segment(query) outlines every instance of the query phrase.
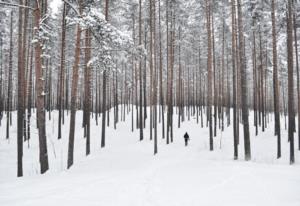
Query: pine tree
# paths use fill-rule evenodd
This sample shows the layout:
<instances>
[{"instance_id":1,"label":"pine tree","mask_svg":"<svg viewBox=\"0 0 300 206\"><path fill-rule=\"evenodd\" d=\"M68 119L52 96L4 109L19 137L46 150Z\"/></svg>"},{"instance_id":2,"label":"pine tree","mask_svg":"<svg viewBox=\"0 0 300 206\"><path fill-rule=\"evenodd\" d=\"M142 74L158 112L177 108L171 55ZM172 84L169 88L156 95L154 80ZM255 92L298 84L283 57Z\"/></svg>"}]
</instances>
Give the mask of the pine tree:
<instances>
[{"instance_id":1,"label":"pine tree","mask_svg":"<svg viewBox=\"0 0 300 206\"><path fill-rule=\"evenodd\" d=\"M295 160L294 147L294 128L295 124L294 109L294 88L293 67L293 29L292 8L292 1L288 0L287 5L288 8L287 13L287 19L286 17L287 23L287 45L288 65L288 121L288 136L290 144L290 164L294 164Z\"/></svg>"},{"instance_id":2,"label":"pine tree","mask_svg":"<svg viewBox=\"0 0 300 206\"><path fill-rule=\"evenodd\" d=\"M73 164L74 154L74 143L75 129L76 107L77 98L78 78L78 74L80 58L80 48L81 42L80 44L81 34L82 31L80 25L78 24L77 26L76 37L75 56L74 60L75 58L73 69L72 79L71 94L71 108L70 127L69 136L68 155L68 159L67 166L68 170ZM82 5L81 7L82 2L83 1L79 0L78 4L79 8L79 12L80 16L82 12Z\"/></svg>"},{"instance_id":3,"label":"pine tree","mask_svg":"<svg viewBox=\"0 0 300 206\"><path fill-rule=\"evenodd\" d=\"M65 56L66 38L66 3L63 4L62 20L62 24L61 43L61 48L60 67L60 73L59 86L58 105L58 110L59 114L58 119L58 139L61 139L62 135L61 133L62 121L62 111L64 103L64 93L64 76L65 70L64 72L65 62Z\"/></svg>"},{"instance_id":4,"label":"pine tree","mask_svg":"<svg viewBox=\"0 0 300 206\"><path fill-rule=\"evenodd\" d=\"M208 109L207 109L209 125L209 142L211 152L213 149L213 138L212 119L212 88L211 84L212 80L212 48L211 25L211 2L210 0L206 0L206 13L207 25L207 29L208 41L207 39L208 44L207 49L208 47L207 56L207 68L208 72L207 91L207 96L208 100L207 105Z\"/></svg>"},{"instance_id":5,"label":"pine tree","mask_svg":"<svg viewBox=\"0 0 300 206\"><path fill-rule=\"evenodd\" d=\"M277 61L277 40L276 31L275 12L275 0L272 0L272 10L271 14L272 18L272 31L273 51L273 83L274 99L274 103L275 123L275 133L277 136L277 158L280 158L281 156L281 136L280 123L279 104L279 89L278 80Z\"/></svg>"},{"instance_id":6,"label":"pine tree","mask_svg":"<svg viewBox=\"0 0 300 206\"><path fill-rule=\"evenodd\" d=\"M45 103L44 80L42 62L42 57L41 59L42 51L42 44L41 39L38 39L36 43L35 44L35 59L36 93L36 99L37 115L37 119L39 139L40 160L41 172L42 174L46 172L49 168L48 160L47 145L46 133L45 116ZM34 38L37 38L39 34L38 34L40 26L40 22L42 13L46 9L42 6L45 6L45 4L40 4L36 3L36 9L34 10L35 24L35 33L36 37Z\"/></svg>"},{"instance_id":7,"label":"pine tree","mask_svg":"<svg viewBox=\"0 0 300 206\"><path fill-rule=\"evenodd\" d=\"M247 76L246 61L246 57L244 51L244 35L242 25L243 27L243 19L241 5L241 1L237 0L238 16L238 20L239 40L239 54L240 62L241 82L241 88L242 86L241 93L242 91L241 97L242 103L241 101L242 107L242 116L243 124L244 138L245 158L246 161L251 159L250 139L249 128L249 124L248 103L248 95Z\"/></svg>"},{"instance_id":8,"label":"pine tree","mask_svg":"<svg viewBox=\"0 0 300 206\"><path fill-rule=\"evenodd\" d=\"M235 160L238 159L238 133L237 126L238 128L237 113L237 97L236 92L237 94L236 87L237 80L236 75L236 9L235 0L233 0L231 1L232 13L232 65L233 71L232 69L233 79L233 128L234 148L234 158Z\"/></svg>"}]
</instances>

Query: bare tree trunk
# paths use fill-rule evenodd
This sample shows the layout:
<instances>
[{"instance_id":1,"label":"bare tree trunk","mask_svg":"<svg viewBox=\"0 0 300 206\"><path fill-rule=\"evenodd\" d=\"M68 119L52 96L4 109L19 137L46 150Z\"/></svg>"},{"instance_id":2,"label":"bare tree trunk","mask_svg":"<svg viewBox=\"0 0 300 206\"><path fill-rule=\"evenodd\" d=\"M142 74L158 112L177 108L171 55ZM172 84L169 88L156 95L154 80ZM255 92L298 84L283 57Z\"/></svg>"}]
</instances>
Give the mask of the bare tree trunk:
<instances>
[{"instance_id":1,"label":"bare tree trunk","mask_svg":"<svg viewBox=\"0 0 300 206\"><path fill-rule=\"evenodd\" d=\"M85 125L84 125L86 133L86 155L89 155L90 153L90 120L91 100L91 68L89 64L89 62L91 58L91 38L90 31L88 28L85 32L85 47L86 45L85 54L85 88L84 86L85 102L84 106L85 112Z\"/></svg>"},{"instance_id":2,"label":"bare tree trunk","mask_svg":"<svg viewBox=\"0 0 300 206\"><path fill-rule=\"evenodd\" d=\"M32 91L33 85L32 87L33 81L33 48L31 48L30 61L29 75L28 86L27 92L28 92L27 110L27 132L28 144L29 146L30 135L31 117L32 99Z\"/></svg>"},{"instance_id":3,"label":"bare tree trunk","mask_svg":"<svg viewBox=\"0 0 300 206\"><path fill-rule=\"evenodd\" d=\"M75 60L73 68L72 80L71 95L71 107L70 128L69 136L68 155L68 159L67 166L68 170L73 164L74 154L74 142L75 130L76 110L77 95L78 79L78 74L80 58L80 47L81 31L82 33L79 23L77 26L76 38L75 55L74 60L75 58ZM79 9L81 14L81 0L79 0L78 5L79 3Z\"/></svg>"},{"instance_id":4,"label":"bare tree trunk","mask_svg":"<svg viewBox=\"0 0 300 206\"><path fill-rule=\"evenodd\" d=\"M293 15L294 29L294 37L295 53L296 63L297 81L297 92L298 106L297 104L298 110L298 150L300 150L300 88L299 65L299 58L298 47L297 32L296 15L296 8L295 6Z\"/></svg>"},{"instance_id":5,"label":"bare tree trunk","mask_svg":"<svg viewBox=\"0 0 300 206\"><path fill-rule=\"evenodd\" d=\"M102 96L103 94L102 105L102 125L101 142L101 148L105 147L105 135L106 123L105 125L106 117L106 113L107 107L106 103L107 99L106 101L107 80L107 73L106 68L103 73L103 89ZM109 2L109 1L110 0L105 0L105 20L108 21ZM109 121L108 122L109 124Z\"/></svg>"},{"instance_id":6,"label":"bare tree trunk","mask_svg":"<svg viewBox=\"0 0 300 206\"><path fill-rule=\"evenodd\" d=\"M0 126L2 126L2 121L4 109L4 100L5 102L3 95L3 72L4 74L3 69L4 62L3 49L3 39L4 38L0 37L0 54L1 52L0 57L1 60L0 65Z\"/></svg>"},{"instance_id":7,"label":"bare tree trunk","mask_svg":"<svg viewBox=\"0 0 300 206\"><path fill-rule=\"evenodd\" d=\"M162 127L162 137L164 140L165 136L165 126L164 109L164 101L163 84L163 80L162 82L163 76L163 69L162 52L162 40L161 35L162 37L161 30L161 4L160 0L159 1L159 42L160 56L159 63L160 81L160 103L161 109Z\"/></svg>"},{"instance_id":8,"label":"bare tree trunk","mask_svg":"<svg viewBox=\"0 0 300 206\"><path fill-rule=\"evenodd\" d=\"M241 1L237 0L238 6L238 18L239 38L239 51L241 78L241 99L243 127L244 135L245 160L247 161L251 159L251 158L250 138L249 133L249 120L248 101L247 74L246 61L246 57L244 51L244 36L242 27L243 27L242 11L241 6Z\"/></svg>"},{"instance_id":9,"label":"bare tree trunk","mask_svg":"<svg viewBox=\"0 0 300 206\"><path fill-rule=\"evenodd\" d=\"M213 98L214 114L213 113L214 121L213 136L216 137L217 135L217 94L218 94L216 82L217 82L216 74L217 72L216 61L215 48L215 44L214 19L213 12L210 11L211 19L212 39L212 54L213 74Z\"/></svg>"},{"instance_id":10,"label":"bare tree trunk","mask_svg":"<svg viewBox=\"0 0 300 206\"><path fill-rule=\"evenodd\" d=\"M219 87L220 95L220 102L219 104L221 108L221 121L222 119L221 127L221 131L224 131L224 116L225 98L225 91L224 93L225 85L224 81L225 65L225 20L223 15L222 20L222 71L222 75L220 75L222 80L222 81Z\"/></svg>"},{"instance_id":11,"label":"bare tree trunk","mask_svg":"<svg viewBox=\"0 0 300 206\"><path fill-rule=\"evenodd\" d=\"M213 149L213 139L212 120L212 105L211 107L212 101L212 88L211 84L212 76L212 50L211 46L212 48L211 25L211 2L210 0L206 0L206 11L207 25L208 45L208 50L207 67L208 71L207 92L208 103L207 101L208 112L209 130L209 137L210 151L214 150Z\"/></svg>"},{"instance_id":12,"label":"bare tree trunk","mask_svg":"<svg viewBox=\"0 0 300 206\"><path fill-rule=\"evenodd\" d=\"M293 32L292 11L292 4L291 0L288 0L287 23L287 44L288 64L288 121L288 135L290 143L290 164L294 164L295 160L294 151L294 128L295 124L294 109L294 90L293 69Z\"/></svg>"},{"instance_id":13,"label":"bare tree trunk","mask_svg":"<svg viewBox=\"0 0 300 206\"><path fill-rule=\"evenodd\" d=\"M22 46L23 46L22 40L23 26L23 9L19 8L18 32L18 96L17 127L17 139L18 163L18 167L17 176L19 177L23 176L23 166L22 162L23 156L23 136L24 106L24 95L23 91L24 81L24 77L23 58L22 52L23 52ZM19 4L23 6L23 1L19 0Z\"/></svg>"},{"instance_id":14,"label":"bare tree trunk","mask_svg":"<svg viewBox=\"0 0 300 206\"><path fill-rule=\"evenodd\" d=\"M65 21L66 13L66 5L64 2L63 9L62 25L61 44L61 48L60 67L60 73L59 86L58 105L59 114L58 119L58 139L61 139L61 134L62 116L62 108L64 103L63 99L64 95L63 96L64 86L64 79L65 55L65 47L66 41L65 43L66 31L66 19Z\"/></svg>"},{"instance_id":15,"label":"bare tree trunk","mask_svg":"<svg viewBox=\"0 0 300 206\"><path fill-rule=\"evenodd\" d=\"M275 135L277 135L277 158L280 158L281 156L281 136L280 123L279 104L279 91L278 78L277 59L277 42L276 31L275 12L275 2L276 1L272 0L272 10L271 14L272 18L272 30L273 50L273 84L274 98L274 102L275 122Z\"/></svg>"},{"instance_id":16,"label":"bare tree trunk","mask_svg":"<svg viewBox=\"0 0 300 206\"><path fill-rule=\"evenodd\" d=\"M48 160L47 147L46 131L45 122L45 100L44 95L45 97L44 86L44 80L42 66L42 61L41 57L42 53L42 46L40 41L38 41L35 45L35 63L36 85L36 102L37 112L38 128L39 138L40 158L41 172L42 174L46 172L49 168ZM40 25L39 25L41 17L41 11L44 9L40 7L42 5L37 5L37 9L34 11L35 17L35 23L36 33L39 32Z\"/></svg>"},{"instance_id":17,"label":"bare tree trunk","mask_svg":"<svg viewBox=\"0 0 300 206\"><path fill-rule=\"evenodd\" d=\"M7 103L6 107L7 113L6 133L6 139L9 139L10 134L9 132L11 112L12 102L12 72L13 60L12 56L13 50L13 12L11 11L10 33L10 40L9 57L8 75L7 98Z\"/></svg>"},{"instance_id":18,"label":"bare tree trunk","mask_svg":"<svg viewBox=\"0 0 300 206\"><path fill-rule=\"evenodd\" d=\"M262 41L261 28L259 28L259 32L260 50L260 89L259 87L260 93L260 105L259 105L261 113L261 118L260 116L262 131L263 133L265 130L265 103L264 99L265 95L264 88L264 73L263 56Z\"/></svg>"},{"instance_id":19,"label":"bare tree trunk","mask_svg":"<svg viewBox=\"0 0 300 206\"><path fill-rule=\"evenodd\" d=\"M167 39L166 43L167 49L166 47L167 53L167 90L166 101L168 109L167 110L167 134L166 143L169 144L170 140L169 132L170 128L170 110L169 106L170 98L170 57L169 59L170 53L170 47L169 26L169 14L170 16L169 0L166 0L166 31Z\"/></svg>"},{"instance_id":20,"label":"bare tree trunk","mask_svg":"<svg viewBox=\"0 0 300 206\"><path fill-rule=\"evenodd\" d=\"M143 102L142 85L142 58L140 55L139 60L139 105L140 103L139 121L140 141L144 140L143 139L143 128L144 130L143 121L144 123L143 114ZM142 5L141 0L139 0L139 46L143 45L142 44Z\"/></svg>"},{"instance_id":21,"label":"bare tree trunk","mask_svg":"<svg viewBox=\"0 0 300 206\"><path fill-rule=\"evenodd\" d=\"M23 54L22 61L22 68L24 76L23 79L23 87L22 89L24 94L23 95L23 134L23 138L25 142L27 140L26 127L26 116L25 118L26 112L26 94L27 96L26 89L27 86L26 81L26 75L27 65L26 58L25 58L27 55L27 36L28 30L27 32L28 20L28 16L29 12L28 9L26 9L24 10L23 23L23 28L22 35L23 33L22 48L22 56ZM23 2L25 6L28 6L28 0L24 0L24 2Z\"/></svg>"},{"instance_id":22,"label":"bare tree trunk","mask_svg":"<svg viewBox=\"0 0 300 206\"><path fill-rule=\"evenodd\" d=\"M158 73L156 57L156 45L157 47L156 40L156 5L154 0L153 3L153 25L154 23L153 27L154 39L153 45L154 43L154 74L153 91L153 95L154 115L153 121L154 125L154 155L157 154L158 150L157 141L157 83Z\"/></svg>"},{"instance_id":23,"label":"bare tree trunk","mask_svg":"<svg viewBox=\"0 0 300 206\"><path fill-rule=\"evenodd\" d=\"M237 84L236 71L236 9L235 0L233 0L231 1L232 7L232 62L233 72L232 70L233 76L233 128L234 148L234 159L237 160L238 158L238 132L237 128L239 125L237 124L239 124L237 120L237 94L236 96L237 91L236 86L237 88L236 82Z\"/></svg>"}]
</instances>

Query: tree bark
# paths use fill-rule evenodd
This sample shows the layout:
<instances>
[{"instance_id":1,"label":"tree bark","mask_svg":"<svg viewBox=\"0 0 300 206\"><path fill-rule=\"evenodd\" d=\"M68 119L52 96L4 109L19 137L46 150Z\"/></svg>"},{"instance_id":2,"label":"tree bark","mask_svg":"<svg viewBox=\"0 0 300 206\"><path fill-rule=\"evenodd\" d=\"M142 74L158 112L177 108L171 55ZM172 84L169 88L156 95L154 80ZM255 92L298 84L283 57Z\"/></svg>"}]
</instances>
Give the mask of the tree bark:
<instances>
[{"instance_id":1,"label":"tree bark","mask_svg":"<svg viewBox=\"0 0 300 206\"><path fill-rule=\"evenodd\" d=\"M271 14L272 18L272 31L273 51L273 85L274 99L274 103L275 123L275 133L277 136L277 158L280 158L281 156L281 136L280 123L279 104L279 91L278 78L277 59L277 42L276 31L275 12L275 0L272 0L271 5L272 3L272 10Z\"/></svg>"},{"instance_id":2,"label":"tree bark","mask_svg":"<svg viewBox=\"0 0 300 206\"><path fill-rule=\"evenodd\" d=\"M61 44L61 48L60 67L60 73L59 86L58 105L59 114L58 119L58 139L61 139L62 135L61 133L62 121L62 108L64 104L64 91L64 76L65 70L64 72L65 62L65 50L66 40L65 42L66 34L66 19L65 21L66 13L66 5L64 2L63 9L62 25Z\"/></svg>"},{"instance_id":3,"label":"tree bark","mask_svg":"<svg viewBox=\"0 0 300 206\"><path fill-rule=\"evenodd\" d=\"M294 89L293 68L293 34L292 5L292 1L288 0L287 23L287 44L288 64L288 121L288 134L290 145L290 164L294 164L295 160L294 151L294 128L295 124L294 103Z\"/></svg>"},{"instance_id":4,"label":"tree bark","mask_svg":"<svg viewBox=\"0 0 300 206\"><path fill-rule=\"evenodd\" d=\"M233 85L233 128L234 148L234 159L237 160L238 158L238 132L237 128L239 125L237 124L239 124L237 120L237 105L236 84L237 80L236 75L236 9L235 0L232 0L231 4L232 8L232 61Z\"/></svg>"},{"instance_id":5,"label":"tree bark","mask_svg":"<svg viewBox=\"0 0 300 206\"><path fill-rule=\"evenodd\" d=\"M207 23L208 47L207 69L208 69L207 93L207 97L208 99L207 103L208 111L207 109L208 114L209 128L209 139L210 151L213 151L213 137L212 118L212 105L211 107L212 101L212 87L211 83L212 79L212 50L211 46L212 48L211 25L211 2L210 0L206 0L206 13Z\"/></svg>"},{"instance_id":6,"label":"tree bark","mask_svg":"<svg viewBox=\"0 0 300 206\"><path fill-rule=\"evenodd\" d=\"M69 136L68 155L68 159L67 166L68 170L73 164L74 154L74 142L75 130L76 110L77 95L78 79L78 74L80 58L80 48L81 42L80 44L81 35L81 31L82 33L79 23L77 26L76 38L75 55L74 60L75 58L75 60L73 68L72 80L71 93L71 107L70 128ZM80 15L81 13L81 0L79 0L78 4L79 4Z\"/></svg>"},{"instance_id":7,"label":"tree bark","mask_svg":"<svg viewBox=\"0 0 300 206\"><path fill-rule=\"evenodd\" d=\"M247 161L251 159L251 157L250 138L249 133L249 120L248 101L247 74L246 61L246 57L244 51L244 44L243 23L241 1L237 0L238 8L238 18L239 38L239 53L240 63L241 83L241 99L243 127L244 135L244 139L245 159Z\"/></svg>"},{"instance_id":8,"label":"tree bark","mask_svg":"<svg viewBox=\"0 0 300 206\"><path fill-rule=\"evenodd\" d=\"M45 122L45 100L44 95L45 97L44 86L44 80L42 66L42 61L41 57L42 53L42 46L40 40L38 40L38 41L35 45L35 63L36 85L36 100L38 127L39 140L40 158L41 172L42 174L46 172L49 168L48 160L47 147L46 131ZM41 5L37 5L37 9L34 11L35 17L35 24L36 32L40 31L39 30L40 25L39 25L41 17L41 10L44 8L38 7Z\"/></svg>"},{"instance_id":9,"label":"tree bark","mask_svg":"<svg viewBox=\"0 0 300 206\"><path fill-rule=\"evenodd\" d=\"M23 46L22 40L23 26L23 9L19 8L18 32L18 98L17 125L17 139L18 163L18 167L17 176L19 177L23 176L23 167L22 163L23 155L23 137L24 105L24 95L23 91L24 81L24 77L23 58L22 52L23 52L22 46ZM23 1L19 0L19 4L23 6Z\"/></svg>"}]
</instances>

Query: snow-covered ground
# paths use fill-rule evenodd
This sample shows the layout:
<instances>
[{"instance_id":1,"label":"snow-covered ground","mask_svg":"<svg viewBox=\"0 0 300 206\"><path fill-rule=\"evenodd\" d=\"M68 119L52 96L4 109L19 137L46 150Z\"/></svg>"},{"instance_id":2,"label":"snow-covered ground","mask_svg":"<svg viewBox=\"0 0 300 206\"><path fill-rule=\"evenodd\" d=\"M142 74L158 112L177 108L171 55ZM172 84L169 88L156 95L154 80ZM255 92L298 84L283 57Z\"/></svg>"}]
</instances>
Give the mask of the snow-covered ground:
<instances>
[{"instance_id":1,"label":"snow-covered ground","mask_svg":"<svg viewBox=\"0 0 300 206\"><path fill-rule=\"evenodd\" d=\"M35 128L35 119L32 117L33 127L33 133L29 148L24 143L24 178L16 178L16 113L12 114L14 124L11 128L11 137L9 141L5 140L5 121L0 128L0 205L7 206L46 206L61 205L65 206L82 205L92 205L116 206L120 205L141 206L153 205L158 206L221 206L268 206L300 206L300 153L296 148L296 165L289 166L289 145L287 141L287 131L282 131L282 156L281 160L276 160L276 139L273 135L273 123L270 124L266 132L255 137L253 127L251 127L251 138L252 160L248 162L243 161L243 142L242 137L239 148L239 161L233 161L233 148L232 127L226 128L223 133L218 132L218 137L214 138L215 151L210 152L208 148L208 129L200 127L193 118L190 122L183 123L181 129L177 129L177 117L174 123L174 143L166 145L166 140L159 137L158 154L153 156L153 141L149 141L149 130L145 130L145 140L140 143L138 129L131 133L131 115L126 116L126 123L122 122L118 123L117 130L113 130L113 123L107 130L107 140L105 149L100 149L101 119L99 119L99 126L95 126L95 121L91 120L91 156L85 157L85 141L82 128L82 112L77 112L74 165L70 170L66 170L69 119L67 115L63 131L63 140L57 141L57 112L53 112L51 121L47 121L47 131L50 171L44 175L39 175L37 132ZM188 147L184 147L183 135L186 130L190 134L191 140ZM297 138L295 144L299 144Z\"/></svg>"}]
</instances>

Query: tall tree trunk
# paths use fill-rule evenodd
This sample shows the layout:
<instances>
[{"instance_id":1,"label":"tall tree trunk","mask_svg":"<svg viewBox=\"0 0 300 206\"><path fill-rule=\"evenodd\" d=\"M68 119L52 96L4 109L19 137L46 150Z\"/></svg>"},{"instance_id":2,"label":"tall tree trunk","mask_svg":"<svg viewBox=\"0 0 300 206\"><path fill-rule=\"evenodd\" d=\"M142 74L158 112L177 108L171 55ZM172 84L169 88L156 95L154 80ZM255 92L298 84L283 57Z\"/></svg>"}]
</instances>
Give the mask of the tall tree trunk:
<instances>
[{"instance_id":1,"label":"tall tree trunk","mask_svg":"<svg viewBox=\"0 0 300 206\"><path fill-rule=\"evenodd\" d=\"M91 36L90 31L88 28L85 32L85 78L85 88L84 86L85 102L84 106L85 114L85 125L84 125L86 133L86 155L89 155L90 153L90 120L91 100L91 68L89 64L89 62L91 58Z\"/></svg>"},{"instance_id":2,"label":"tall tree trunk","mask_svg":"<svg viewBox=\"0 0 300 206\"><path fill-rule=\"evenodd\" d=\"M26 120L25 116L26 110L25 111L26 105L26 94L27 96L26 89L27 86L26 81L26 75L27 65L26 58L25 58L27 55L27 36L28 30L27 32L28 20L28 16L29 12L28 9L26 9L24 10L23 23L23 28L22 35L23 33L22 48L22 68L24 76L23 79L23 87L22 89L24 94L23 95L23 134L24 141L28 140L27 139L26 130ZM25 6L28 6L28 0L26 0L23 2Z\"/></svg>"},{"instance_id":3,"label":"tall tree trunk","mask_svg":"<svg viewBox=\"0 0 300 206\"><path fill-rule=\"evenodd\" d=\"M80 58L80 47L81 43L80 42L81 36L81 32L82 32L79 24L77 24L76 40L75 51L75 56L74 58L75 60L73 68L72 80L71 95L71 108L70 127L69 136L68 155L68 159L67 166L68 170L73 164L74 154L74 142L75 130L76 110L77 95L78 79L78 74ZM81 0L79 0L78 5L79 3L79 9L81 15Z\"/></svg>"},{"instance_id":4,"label":"tall tree trunk","mask_svg":"<svg viewBox=\"0 0 300 206\"><path fill-rule=\"evenodd\" d=\"M236 82L237 84L236 72L237 68L236 70L236 9L235 0L233 0L231 1L232 11L232 65L233 71L232 69L233 77L233 128L234 148L234 159L237 160L238 158L238 132L237 128L239 125L238 126L237 115L237 91L236 86L237 88Z\"/></svg>"},{"instance_id":5,"label":"tall tree trunk","mask_svg":"<svg viewBox=\"0 0 300 206\"><path fill-rule=\"evenodd\" d=\"M288 64L288 121L288 135L290 143L290 164L294 164L295 160L294 151L294 128L295 124L294 103L294 89L293 68L293 33L292 4L292 0L288 0L287 23L287 44Z\"/></svg>"},{"instance_id":6,"label":"tall tree trunk","mask_svg":"<svg viewBox=\"0 0 300 206\"><path fill-rule=\"evenodd\" d=\"M18 163L18 167L17 176L19 177L23 176L23 167L22 163L23 155L23 136L24 106L24 95L23 91L24 81L24 75L23 60L23 56L22 52L23 52L22 46L23 46L22 40L23 26L23 10L20 6L19 10L18 31L18 96L17 127L17 137ZM19 4L23 6L23 1L19 0Z\"/></svg>"},{"instance_id":7,"label":"tall tree trunk","mask_svg":"<svg viewBox=\"0 0 300 206\"><path fill-rule=\"evenodd\" d=\"M66 40L65 42L66 34L66 22L65 18L66 16L66 5L64 2L63 9L62 25L61 44L61 48L60 67L60 73L59 86L58 105L59 114L58 119L58 139L61 139L62 133L61 135L62 119L62 111L64 95L63 93L64 89L64 76L65 70L64 72L65 62L65 50Z\"/></svg>"},{"instance_id":8,"label":"tall tree trunk","mask_svg":"<svg viewBox=\"0 0 300 206\"><path fill-rule=\"evenodd\" d=\"M13 58L13 20L13 12L11 11L10 33L10 40L9 57L8 76L7 96L7 103L6 107L7 113L6 134L6 139L9 139L10 133L9 129L10 125L11 110L12 104L12 76Z\"/></svg>"},{"instance_id":9,"label":"tall tree trunk","mask_svg":"<svg viewBox=\"0 0 300 206\"><path fill-rule=\"evenodd\" d=\"M257 93L258 88L257 87L257 70L256 53L256 38L255 31L253 31L253 101L254 117L254 121L255 131L256 137L258 134L258 114L257 110L258 104L257 97L259 97Z\"/></svg>"},{"instance_id":10,"label":"tall tree trunk","mask_svg":"<svg viewBox=\"0 0 300 206\"><path fill-rule=\"evenodd\" d=\"M265 97L264 86L264 69L263 56L262 39L262 33L260 25L259 27L259 34L260 58L260 89L259 87L260 93L260 105L259 105L261 113L260 118L260 119L262 130L263 133L265 130L265 100L264 102Z\"/></svg>"},{"instance_id":11,"label":"tall tree trunk","mask_svg":"<svg viewBox=\"0 0 300 206\"><path fill-rule=\"evenodd\" d=\"M139 114L139 121L140 141L144 140L143 139L143 127L144 129L143 122L144 122L143 115L143 103L142 84L142 58L140 53L139 62L139 105L140 109ZM139 46L143 45L142 44L142 4L141 0L139 0Z\"/></svg>"},{"instance_id":12,"label":"tall tree trunk","mask_svg":"<svg viewBox=\"0 0 300 206\"><path fill-rule=\"evenodd\" d=\"M209 128L209 139L210 151L214 150L213 149L213 138L212 119L212 105L211 107L212 101L212 87L211 83L212 79L212 50L211 46L212 48L211 25L211 2L210 0L206 0L206 11L207 25L208 45L208 50L207 67L208 71L207 92L207 96L208 100L207 103L208 111L207 109L208 114Z\"/></svg>"},{"instance_id":13,"label":"tall tree trunk","mask_svg":"<svg viewBox=\"0 0 300 206\"><path fill-rule=\"evenodd\" d=\"M154 106L153 111L153 116L154 136L154 155L157 154L158 150L157 135L157 73L158 75L157 70L156 51L158 51L155 49L157 44L156 43L156 6L155 1L152 1L153 5L152 7L153 25L153 38L154 52L153 56L154 60L154 70L153 89L153 100L152 102Z\"/></svg>"},{"instance_id":14,"label":"tall tree trunk","mask_svg":"<svg viewBox=\"0 0 300 206\"><path fill-rule=\"evenodd\" d=\"M107 107L106 103L107 99L106 101L107 80L107 73L106 68L103 73L103 89L102 96L103 94L102 103L102 125L101 142L101 146L102 148L105 147L105 135L106 123L105 125L106 117L106 113ZM109 0L105 0L105 20L108 21L109 5Z\"/></svg>"},{"instance_id":15,"label":"tall tree trunk","mask_svg":"<svg viewBox=\"0 0 300 206\"><path fill-rule=\"evenodd\" d=\"M159 48L160 52L159 65L159 71L160 91L160 103L161 109L162 127L162 136L163 140L165 136L165 126L164 109L164 101L163 84L163 71L162 48L162 42L161 25L161 4L160 0L159 1Z\"/></svg>"},{"instance_id":16,"label":"tall tree trunk","mask_svg":"<svg viewBox=\"0 0 300 206\"><path fill-rule=\"evenodd\" d=\"M39 140L40 158L41 174L45 173L49 168L48 160L47 145L46 133L45 120L45 100L44 95L45 97L44 86L44 80L42 66L42 61L41 57L42 53L42 46L40 40L35 44L35 63L36 85L36 100L38 127ZM36 36L39 31L41 16L41 11L43 11L43 7L39 7L42 5L37 4L37 8L34 12L35 16L35 20Z\"/></svg>"},{"instance_id":17,"label":"tall tree trunk","mask_svg":"<svg viewBox=\"0 0 300 206\"><path fill-rule=\"evenodd\" d=\"M244 51L244 44L243 23L241 1L237 0L238 8L238 18L239 38L239 54L240 62L241 82L241 99L243 127L244 135L244 139L245 159L247 161L251 159L251 157L250 138L249 131L249 120L248 101L247 74L246 61L246 57Z\"/></svg>"},{"instance_id":18,"label":"tall tree trunk","mask_svg":"<svg viewBox=\"0 0 300 206\"><path fill-rule=\"evenodd\" d=\"M27 109L27 132L28 144L29 146L30 135L31 117L32 99L33 77L33 48L31 48L30 60L29 73L28 87L27 90L28 94Z\"/></svg>"},{"instance_id":19,"label":"tall tree trunk","mask_svg":"<svg viewBox=\"0 0 300 206\"><path fill-rule=\"evenodd\" d=\"M1 52L0 57L1 60L0 65L0 126L2 126L2 122L4 107L3 89L3 67L4 63L2 62L4 62L3 51L3 39L4 38L0 37L0 54Z\"/></svg>"},{"instance_id":20,"label":"tall tree trunk","mask_svg":"<svg viewBox=\"0 0 300 206\"><path fill-rule=\"evenodd\" d=\"M273 82L274 102L275 122L275 133L277 136L277 158L280 158L281 156L281 136L280 123L279 104L279 91L278 78L277 59L277 42L276 31L275 12L275 0L272 0L272 10L271 14L272 18L272 31L273 51Z\"/></svg>"},{"instance_id":21,"label":"tall tree trunk","mask_svg":"<svg viewBox=\"0 0 300 206\"><path fill-rule=\"evenodd\" d=\"M210 11L211 19L212 40L212 52L213 76L213 98L214 114L213 113L214 121L213 136L216 137L217 133L217 93L218 95L217 86L217 76L216 78L217 72L216 62L215 47L215 40L214 23L214 17L213 12Z\"/></svg>"},{"instance_id":22,"label":"tall tree trunk","mask_svg":"<svg viewBox=\"0 0 300 206\"><path fill-rule=\"evenodd\" d=\"M298 150L300 150L300 88L299 65L299 58L298 47L297 32L297 28L296 9L297 9L295 6L293 15L294 29L294 38L295 52L296 64L297 82L297 92L298 106L297 104L298 110Z\"/></svg>"}]
</instances>

